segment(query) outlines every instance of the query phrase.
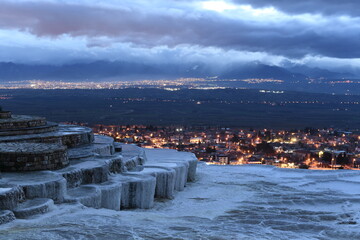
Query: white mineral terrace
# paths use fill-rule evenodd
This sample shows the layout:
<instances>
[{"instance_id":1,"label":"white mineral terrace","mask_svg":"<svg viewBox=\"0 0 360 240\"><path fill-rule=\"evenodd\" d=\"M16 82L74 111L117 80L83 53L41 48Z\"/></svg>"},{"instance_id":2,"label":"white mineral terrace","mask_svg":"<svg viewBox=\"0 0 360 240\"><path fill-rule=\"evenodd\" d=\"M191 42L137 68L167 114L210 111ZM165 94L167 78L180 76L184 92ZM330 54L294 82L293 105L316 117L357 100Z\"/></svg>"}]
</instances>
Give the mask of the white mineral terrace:
<instances>
[{"instance_id":1,"label":"white mineral terrace","mask_svg":"<svg viewBox=\"0 0 360 240\"><path fill-rule=\"evenodd\" d=\"M23 219L38 218L40 214L52 214L53 209L62 208L62 206L76 206L81 205L92 208L105 208L117 211L121 209L131 209L135 208L144 209L152 208L156 199L173 199L176 191L183 191L188 181L193 181L196 170L197 159L192 153L182 153L171 150L164 150L164 154L160 154L155 150L157 157L147 163L147 157L144 150L133 145L121 145L117 144L117 148L122 148L123 152L115 152L114 142L111 138L103 136L96 136L94 143L80 147L72 148L69 153L70 165L59 170L49 171L32 171L19 173L15 172L1 173L0 186L0 209L5 210L0 213L0 223L4 224L12 221L16 218ZM16 146L14 142L5 145Z\"/></svg>"},{"instance_id":2,"label":"white mineral terrace","mask_svg":"<svg viewBox=\"0 0 360 240\"><path fill-rule=\"evenodd\" d=\"M123 145L114 142L113 138L105 136L95 136L90 128L70 125L48 124L45 119L23 116L4 119L0 139L0 166L2 170L0 177L0 225L10 225L12 221L22 222L18 219L38 219L39 215L50 216L60 208L66 206L76 207L80 206L97 209L107 209L118 212L124 209L147 209L152 208L157 200L173 199L177 191L183 191L187 183L195 180L197 160L194 154L174 151L165 151L159 155L157 149L150 153L151 161L147 162L147 157L145 150L134 145ZM17 124L12 126L14 120ZM156 158L152 158L155 153ZM0 234L0 238L5 235Z\"/></svg>"},{"instance_id":3,"label":"white mineral terrace","mask_svg":"<svg viewBox=\"0 0 360 240\"><path fill-rule=\"evenodd\" d=\"M359 226L360 218L360 172L347 170L341 171L322 171L283 169L256 165L232 166L215 166L199 164L195 182L188 183L184 191L174 193L175 198L171 200L155 200L153 208L124 211L117 211L101 208L97 209L85 207L81 204L55 204L54 208L46 214L37 215L30 220L19 219L0 226L0 239L34 240L39 239L155 239L218 239L222 240L233 239L249 239L253 240L264 239L318 239L322 240L335 239L360 239L360 230ZM149 162L159 158L152 152L146 156ZM171 152L171 158L176 156L176 152ZM169 153L166 149L163 153L169 157ZM159 155L163 152L156 150Z\"/></svg>"}]
</instances>

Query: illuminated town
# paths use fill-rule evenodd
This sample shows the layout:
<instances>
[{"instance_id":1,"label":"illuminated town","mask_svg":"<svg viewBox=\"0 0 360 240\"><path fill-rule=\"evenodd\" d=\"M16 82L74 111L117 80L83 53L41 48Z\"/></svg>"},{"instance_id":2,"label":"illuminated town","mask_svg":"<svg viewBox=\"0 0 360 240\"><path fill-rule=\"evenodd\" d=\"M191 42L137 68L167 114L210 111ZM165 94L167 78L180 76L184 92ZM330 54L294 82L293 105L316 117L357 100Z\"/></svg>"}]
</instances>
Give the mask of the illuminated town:
<instances>
[{"instance_id":1,"label":"illuminated town","mask_svg":"<svg viewBox=\"0 0 360 240\"><path fill-rule=\"evenodd\" d=\"M261 130L249 130L229 128L205 127L159 127L138 125L116 126L97 125L93 127L94 132L114 137L117 141L127 143L134 143L142 147L149 148L165 148L181 150L195 153L199 160L208 164L227 165L258 164L272 165L283 168L324 169L358 169L360 166L360 136L357 131L353 132L330 129L317 129L307 128L303 130L286 131L270 130L265 129Z\"/></svg>"},{"instance_id":2,"label":"illuminated town","mask_svg":"<svg viewBox=\"0 0 360 240\"><path fill-rule=\"evenodd\" d=\"M204 87L205 89L212 88L209 84L206 79L202 78L178 78L180 79L168 80L152 80L122 81L83 81L79 82L55 81L33 80L19 81L16 82L12 81L7 83L3 83L0 85L0 89L120 89L132 87L143 87L160 88L171 91L175 91L181 88L200 88ZM214 89L220 88L215 86Z\"/></svg>"},{"instance_id":3,"label":"illuminated town","mask_svg":"<svg viewBox=\"0 0 360 240\"><path fill-rule=\"evenodd\" d=\"M234 84L235 82L249 84L238 88L248 88L246 86L250 86L258 84L270 83L275 84L281 84L285 81L269 78L259 78L237 79L220 79L217 77L210 77L208 78L187 78L165 79L155 79L133 80L135 81L125 80L97 81L98 80L74 81L54 81L37 79L18 81L3 81L0 85L0 89L79 89L120 89L137 87L140 88L158 88L171 91L174 91L186 88L187 89L202 89L206 90L213 89L224 89L227 83ZM310 78L306 80L308 84L312 84L323 83L328 85L343 84L359 84L360 80L348 80L344 79L337 81L316 80ZM264 93L272 92L273 93L283 93L283 91L267 91L263 90Z\"/></svg>"}]
</instances>

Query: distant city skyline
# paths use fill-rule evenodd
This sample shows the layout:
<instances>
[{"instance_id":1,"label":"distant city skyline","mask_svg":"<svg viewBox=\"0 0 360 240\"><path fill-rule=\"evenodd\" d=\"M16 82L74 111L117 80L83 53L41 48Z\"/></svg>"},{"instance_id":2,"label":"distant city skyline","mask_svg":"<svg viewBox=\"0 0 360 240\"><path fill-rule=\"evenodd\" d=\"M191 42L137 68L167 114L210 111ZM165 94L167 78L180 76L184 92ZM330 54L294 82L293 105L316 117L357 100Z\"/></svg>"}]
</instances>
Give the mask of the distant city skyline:
<instances>
[{"instance_id":1,"label":"distant city skyline","mask_svg":"<svg viewBox=\"0 0 360 240\"><path fill-rule=\"evenodd\" d=\"M358 15L360 2L348 0L342 1L306 0L299 2L274 0L270 1L258 0L229 0L209 1L197 0L189 1L175 0L167 1L163 0L149 1L138 0L130 1L109 1L103 2L92 0L71 1L67 0L41 0L36 1L20 0L6 0L1 2L0 15L0 62L35 63L49 63L56 64L103 60L112 61L148 62L161 64L170 63L197 62L218 66L230 63L259 61L263 63L280 66L293 63L352 72L357 72L360 61L360 21Z\"/></svg>"}]
</instances>

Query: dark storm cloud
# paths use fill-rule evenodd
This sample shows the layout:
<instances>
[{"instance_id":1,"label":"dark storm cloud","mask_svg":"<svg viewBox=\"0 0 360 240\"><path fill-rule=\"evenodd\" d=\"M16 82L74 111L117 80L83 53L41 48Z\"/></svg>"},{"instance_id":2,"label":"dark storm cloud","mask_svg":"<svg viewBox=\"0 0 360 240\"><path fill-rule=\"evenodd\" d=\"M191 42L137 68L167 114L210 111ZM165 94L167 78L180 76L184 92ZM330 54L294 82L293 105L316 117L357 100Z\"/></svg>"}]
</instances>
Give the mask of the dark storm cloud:
<instances>
[{"instance_id":1,"label":"dark storm cloud","mask_svg":"<svg viewBox=\"0 0 360 240\"><path fill-rule=\"evenodd\" d=\"M295 58L299 58L309 55L319 55L340 58L360 58L360 33L359 20L351 18L339 21L337 18L321 19L322 23L313 22L308 19L285 17L275 20L267 20L260 15L256 21L224 15L217 12L191 8L163 10L155 7L151 9L139 6L120 6L113 8L96 5L84 5L59 2L24 2L2 1L0 11L0 29L18 29L22 31L27 31L39 37L57 37L63 35L68 35L74 37L85 37L89 39L88 47L107 47L113 42L127 42L147 47L164 46L172 47L183 44L205 47L216 47L226 50L234 50L256 52L262 52ZM292 8L310 8L310 1L302 1L302 4L296 2ZM291 8L291 5L279 0L271 3L279 3L275 7L280 9ZM254 7L263 6L269 6L268 1L254 0ZM105 43L91 40L100 37L107 37L108 39ZM326 1L317 0L319 6ZM344 0L344 5L351 1Z\"/></svg>"},{"instance_id":2,"label":"dark storm cloud","mask_svg":"<svg viewBox=\"0 0 360 240\"><path fill-rule=\"evenodd\" d=\"M343 15L360 16L360 0L233 0L233 2L240 4L249 4L256 8L273 7L281 11L293 14L298 14L309 13L329 15Z\"/></svg>"}]
</instances>

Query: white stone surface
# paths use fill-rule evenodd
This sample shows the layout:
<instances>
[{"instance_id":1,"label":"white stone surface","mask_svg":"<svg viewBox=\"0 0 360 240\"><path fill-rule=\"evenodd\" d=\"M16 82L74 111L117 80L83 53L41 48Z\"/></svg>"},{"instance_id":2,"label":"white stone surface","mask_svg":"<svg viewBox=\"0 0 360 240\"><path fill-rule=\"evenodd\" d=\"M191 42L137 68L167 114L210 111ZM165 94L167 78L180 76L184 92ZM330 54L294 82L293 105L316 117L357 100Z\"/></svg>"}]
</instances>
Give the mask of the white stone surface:
<instances>
[{"instance_id":1,"label":"white stone surface","mask_svg":"<svg viewBox=\"0 0 360 240\"><path fill-rule=\"evenodd\" d=\"M107 161L103 159L91 158L87 159L83 159L78 161L72 161L71 165L65 168L55 171L62 175L67 181L67 186L71 188L80 186L82 184L102 183L108 180L109 169L109 165Z\"/></svg>"},{"instance_id":2,"label":"white stone surface","mask_svg":"<svg viewBox=\"0 0 360 240\"><path fill-rule=\"evenodd\" d=\"M140 172L143 174L148 174L153 176L156 177L156 181L155 196L156 198L160 198L173 199L174 197L174 193L176 177L176 172L174 169L163 167L159 167L145 166L145 168Z\"/></svg>"},{"instance_id":3,"label":"white stone surface","mask_svg":"<svg viewBox=\"0 0 360 240\"><path fill-rule=\"evenodd\" d=\"M166 162L149 162L144 166L147 167L163 167L173 169L175 172L175 176L174 189L177 191L183 191L187 181L187 177L188 167L189 166L187 162L168 162L164 161Z\"/></svg>"},{"instance_id":4,"label":"white stone surface","mask_svg":"<svg viewBox=\"0 0 360 240\"><path fill-rule=\"evenodd\" d=\"M152 176L148 175L134 174L128 173L130 174L124 174L113 177L114 181L121 182L122 186L121 201L121 209L129 209L134 208L147 209L152 207L154 203L155 190L156 184L156 178Z\"/></svg>"},{"instance_id":5,"label":"white stone surface","mask_svg":"<svg viewBox=\"0 0 360 240\"><path fill-rule=\"evenodd\" d=\"M67 202L79 202L85 206L95 208L100 208L101 206L102 200L101 195L101 191L98 187L90 185L84 185L76 188L69 189L65 198L66 203Z\"/></svg>"},{"instance_id":6,"label":"white stone surface","mask_svg":"<svg viewBox=\"0 0 360 240\"><path fill-rule=\"evenodd\" d=\"M148 160L145 165L147 164L150 165L156 163L164 163L173 162L177 163L181 165L185 164L187 166L186 173L187 171L186 181L195 181L196 171L197 167L197 163L198 161L196 157L193 153L185 152L180 152L175 150L169 149L145 149L145 153ZM181 189L180 185L178 188Z\"/></svg>"},{"instance_id":7,"label":"white stone surface","mask_svg":"<svg viewBox=\"0 0 360 240\"><path fill-rule=\"evenodd\" d=\"M30 199L37 198L50 198L59 203L63 201L64 195L66 191L66 181L61 175L54 173L50 171L42 171L38 172L34 172L12 173L2 173L2 179L0 179L0 184L9 184L18 185L23 188L26 198Z\"/></svg>"},{"instance_id":8,"label":"white stone surface","mask_svg":"<svg viewBox=\"0 0 360 240\"><path fill-rule=\"evenodd\" d=\"M263 166L208 166L201 163L198 167L197 181L189 184L182 192L177 192L174 200L155 202L153 209L129 211L114 211L103 209L95 209L72 206L61 206L57 211L41 216L34 220L25 222L18 220L0 226L1 235L5 239L15 239L19 240L38 239L175 239L218 239L222 240L233 239L268 240L277 239L284 240L291 239L302 240L307 239L328 240L348 239L346 240L360 239L360 230L359 226L360 218L360 171L323 171L280 169Z\"/></svg>"},{"instance_id":9,"label":"white stone surface","mask_svg":"<svg viewBox=\"0 0 360 240\"><path fill-rule=\"evenodd\" d=\"M7 195L10 182L20 187L27 199L24 203L19 204L19 200L15 201L14 211L17 216L24 218L46 212L53 207L48 204L43 204L39 198L50 198L59 203L64 203L54 207L60 211L69 207L76 208L80 203L84 206L98 209L100 208L114 210L135 208L140 209L149 209L155 205L154 197L172 199L174 195L174 190L183 190L189 175L190 163L182 158L168 158L167 154L160 162L150 161L151 165L144 166L148 158L144 150L133 145L124 146L125 151L122 155L115 153L111 147L96 156L86 156L82 153L72 160L70 166L60 170L52 171L17 173L4 173L0 183L0 192ZM97 144L107 144L108 138L99 138L103 141ZM92 148L81 148L85 152ZM41 217L35 216L37 218L48 217L45 215ZM155 157L159 159L160 153Z\"/></svg>"},{"instance_id":10,"label":"white stone surface","mask_svg":"<svg viewBox=\"0 0 360 240\"><path fill-rule=\"evenodd\" d=\"M4 194L10 191L12 188L4 188L0 187L0 194Z\"/></svg>"},{"instance_id":11,"label":"white stone surface","mask_svg":"<svg viewBox=\"0 0 360 240\"><path fill-rule=\"evenodd\" d=\"M39 214L45 213L49 211L54 207L54 203L52 199L42 198L34 198L36 199L28 200L22 203L16 208L13 211L17 219L18 218L28 218L33 216Z\"/></svg>"},{"instance_id":12,"label":"white stone surface","mask_svg":"<svg viewBox=\"0 0 360 240\"><path fill-rule=\"evenodd\" d=\"M96 186L100 189L101 193L101 207L103 208L115 210L119 211L120 209L121 202L122 184L119 182L111 181L107 181Z\"/></svg>"}]
</instances>

